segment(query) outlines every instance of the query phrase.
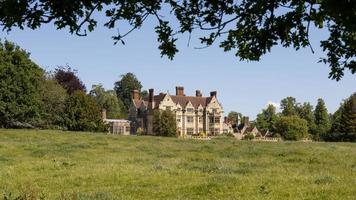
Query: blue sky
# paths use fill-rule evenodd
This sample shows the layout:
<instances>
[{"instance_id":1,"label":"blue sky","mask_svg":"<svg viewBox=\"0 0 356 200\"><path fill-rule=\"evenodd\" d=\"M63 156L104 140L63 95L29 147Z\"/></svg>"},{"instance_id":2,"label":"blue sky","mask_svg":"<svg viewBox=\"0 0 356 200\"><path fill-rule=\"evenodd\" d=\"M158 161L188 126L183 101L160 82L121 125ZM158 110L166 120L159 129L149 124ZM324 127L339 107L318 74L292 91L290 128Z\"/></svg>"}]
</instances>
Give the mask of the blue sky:
<instances>
[{"instance_id":1,"label":"blue sky","mask_svg":"<svg viewBox=\"0 0 356 200\"><path fill-rule=\"evenodd\" d=\"M335 112L341 101L356 91L356 76L351 74L347 71L345 77L339 82L328 79L329 67L316 61L324 55L319 46L319 40L327 36L326 32L312 30L312 43L315 50L313 55L308 47L297 52L292 49L284 48L278 46L272 49L272 52L263 56L260 62L245 62L234 56L234 52L226 53L216 45L209 48L197 50L193 47L199 47L199 43L194 39L188 47L188 36L184 35L180 37L178 45L180 51L172 61L165 57L161 58L152 24L154 22L149 22L141 30L134 32L125 39L126 45L113 45L112 37L117 30L109 30L100 26L86 37L80 37L69 34L67 30L57 30L51 25L46 25L37 30L14 30L9 33L0 32L0 38L7 39L16 43L31 53L31 58L44 69L51 70L60 65L68 65L78 70L78 74L89 90L93 84L102 83L106 89L112 89L114 82L118 80L121 74L132 72L137 75L145 89L154 88L156 93L163 92L175 93L175 86L184 86L186 95L194 95L196 89L201 89L204 95L209 95L210 91L217 90L219 99L224 107L226 115L231 110L240 112L253 118L265 107L268 102L279 102L283 98L289 96L296 97L298 102L310 101L314 106L318 98L323 98L330 112Z\"/></svg>"}]
</instances>

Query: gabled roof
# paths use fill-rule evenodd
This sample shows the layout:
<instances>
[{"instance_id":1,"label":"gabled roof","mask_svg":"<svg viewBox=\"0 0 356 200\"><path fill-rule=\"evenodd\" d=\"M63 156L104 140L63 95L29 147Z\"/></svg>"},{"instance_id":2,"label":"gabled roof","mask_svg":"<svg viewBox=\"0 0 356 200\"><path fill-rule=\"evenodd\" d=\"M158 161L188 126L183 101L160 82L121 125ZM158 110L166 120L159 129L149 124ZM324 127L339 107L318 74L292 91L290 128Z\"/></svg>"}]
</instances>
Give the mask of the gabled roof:
<instances>
[{"instance_id":1,"label":"gabled roof","mask_svg":"<svg viewBox=\"0 0 356 200\"><path fill-rule=\"evenodd\" d=\"M174 103L182 106L182 108L185 108L188 103L191 102L194 108L197 109L198 109L200 105L204 108L209 104L213 97L204 97L188 96L184 96L170 95L171 98ZM168 94L162 93L158 94L160 95L154 95L154 99L153 99L155 104L155 108L157 108L161 102L165 97ZM148 105L148 97L143 98L145 99L135 100L134 101L135 106L138 110L143 102L146 105Z\"/></svg>"},{"instance_id":2,"label":"gabled roof","mask_svg":"<svg viewBox=\"0 0 356 200\"><path fill-rule=\"evenodd\" d=\"M191 102L194 108L196 109L200 106L198 105L202 105L202 107L206 107L209 103L211 101L212 97L204 97L186 96L178 96L172 95L171 97L174 103L179 104L183 107L184 107L189 103L187 102Z\"/></svg>"}]
</instances>

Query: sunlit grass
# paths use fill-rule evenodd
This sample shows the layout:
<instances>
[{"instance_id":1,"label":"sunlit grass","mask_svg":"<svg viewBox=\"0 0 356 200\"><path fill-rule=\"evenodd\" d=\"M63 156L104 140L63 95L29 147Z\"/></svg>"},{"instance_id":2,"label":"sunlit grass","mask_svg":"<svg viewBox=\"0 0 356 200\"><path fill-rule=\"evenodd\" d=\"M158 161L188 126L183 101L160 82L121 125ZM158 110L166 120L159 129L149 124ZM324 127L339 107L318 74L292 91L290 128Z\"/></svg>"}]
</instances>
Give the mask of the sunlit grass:
<instances>
[{"instance_id":1,"label":"sunlit grass","mask_svg":"<svg viewBox=\"0 0 356 200\"><path fill-rule=\"evenodd\" d=\"M275 143L238 141L231 138L220 138L209 141L202 141L168 138L141 136L111 136L100 134L51 131L19 130L0 130L0 192L8 197L11 192L13 198L25 194L48 199L249 199L356 199L356 144L346 143L315 143L287 142Z\"/></svg>"}]
</instances>

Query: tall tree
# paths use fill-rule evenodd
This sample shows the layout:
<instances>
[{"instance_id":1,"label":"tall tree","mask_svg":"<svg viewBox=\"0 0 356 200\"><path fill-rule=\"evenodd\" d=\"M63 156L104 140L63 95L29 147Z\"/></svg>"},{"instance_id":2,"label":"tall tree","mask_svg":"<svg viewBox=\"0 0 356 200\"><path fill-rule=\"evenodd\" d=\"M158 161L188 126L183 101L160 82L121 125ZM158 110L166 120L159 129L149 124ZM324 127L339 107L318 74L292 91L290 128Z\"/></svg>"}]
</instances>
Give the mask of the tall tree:
<instances>
[{"instance_id":1,"label":"tall tree","mask_svg":"<svg viewBox=\"0 0 356 200\"><path fill-rule=\"evenodd\" d=\"M86 88L82 81L81 81L77 75L76 76L77 71L72 69L68 66L64 67L58 67L56 68L54 73L54 77L60 85L61 85L67 90L68 94L72 94L76 91L81 91L86 92Z\"/></svg>"},{"instance_id":2,"label":"tall tree","mask_svg":"<svg viewBox=\"0 0 356 200\"><path fill-rule=\"evenodd\" d=\"M308 102L304 102L303 104L298 106L297 109L297 110L299 117L307 121L308 123L308 132L313 135L314 139L319 139L318 137L314 137L314 132L316 128L314 116L313 106Z\"/></svg>"},{"instance_id":3,"label":"tall tree","mask_svg":"<svg viewBox=\"0 0 356 200\"><path fill-rule=\"evenodd\" d=\"M127 22L130 26L126 32L121 32L113 37L115 43L120 42L124 44L124 37L134 30L140 29L145 22L155 20L154 27L159 44L158 48L162 54L172 59L178 51L176 44L180 34L197 35L192 32L198 30L202 35L199 39L203 46L210 46L217 42L224 51L235 51L235 55L240 59L258 61L264 54L269 53L273 46L280 45L284 47L291 47L297 50L301 48L310 48L314 52L309 39L309 30L313 28L321 31L328 30L329 36L319 42L326 55L321 61L330 65L330 78L338 80L344 75L344 71L348 69L353 75L356 71L356 53L354 33L356 29L356 0L276 0L270 1L262 0L246 1L224 0L196 0L192 1L186 0L152 1L143 0L129 1L107 0L103 1L91 0L78 0L72 2L53 0L36 0L26 1L2 0L0 6L0 22L4 29L9 31L14 27L35 29L46 23L52 23L59 29L67 28L71 33L81 36L86 36L88 31L93 31L98 24L95 12L104 12L107 18L104 26L110 29L117 28L119 22Z\"/></svg>"},{"instance_id":4,"label":"tall tree","mask_svg":"<svg viewBox=\"0 0 356 200\"><path fill-rule=\"evenodd\" d=\"M122 101L117 98L115 91L111 90L105 90L101 84L97 85L93 85L91 90L89 93L99 106L101 109L105 109L107 113L107 117L113 119L122 118L126 117L126 113L123 110L123 105Z\"/></svg>"},{"instance_id":5,"label":"tall tree","mask_svg":"<svg viewBox=\"0 0 356 200\"><path fill-rule=\"evenodd\" d=\"M39 122L42 110L41 92L39 89L41 85L44 72L40 67L30 60L29 53L22 49L18 46L6 40L4 43L0 42L0 127L8 127L21 126L26 124L30 124L34 125Z\"/></svg>"},{"instance_id":6,"label":"tall tree","mask_svg":"<svg viewBox=\"0 0 356 200\"><path fill-rule=\"evenodd\" d=\"M270 131L271 132L275 132L275 124L277 119L276 108L276 107L270 104L269 104L266 109L263 109L261 113L257 115L256 123L259 130L260 130L264 132Z\"/></svg>"},{"instance_id":7,"label":"tall tree","mask_svg":"<svg viewBox=\"0 0 356 200\"><path fill-rule=\"evenodd\" d=\"M133 90L137 90L141 91L142 87L141 83L133 73L126 73L128 74L121 75L121 80L120 80L115 83L115 87L114 89L117 95L118 99L122 100L123 103L126 111L127 111L132 101L132 92Z\"/></svg>"},{"instance_id":8,"label":"tall tree","mask_svg":"<svg viewBox=\"0 0 356 200\"><path fill-rule=\"evenodd\" d=\"M298 105L295 98L293 97L288 97L283 99L282 98L281 103L282 115L285 116L289 116L298 115L297 109Z\"/></svg>"},{"instance_id":9,"label":"tall tree","mask_svg":"<svg viewBox=\"0 0 356 200\"><path fill-rule=\"evenodd\" d=\"M162 111L156 111L154 112L153 121L153 131L155 135L164 136L171 136L169 137L177 136L176 118L174 114L170 111L169 110L166 110Z\"/></svg>"},{"instance_id":10,"label":"tall tree","mask_svg":"<svg viewBox=\"0 0 356 200\"><path fill-rule=\"evenodd\" d=\"M342 132L346 133L346 140L349 141L356 141L356 93L355 93L352 95L345 101L343 111L341 114L341 120L342 124L341 129Z\"/></svg>"},{"instance_id":11,"label":"tall tree","mask_svg":"<svg viewBox=\"0 0 356 200\"><path fill-rule=\"evenodd\" d=\"M330 123L329 115L323 99L319 98L315 109L314 114L316 129L313 134L315 138L320 138L320 136L324 135L329 132L331 126Z\"/></svg>"},{"instance_id":12,"label":"tall tree","mask_svg":"<svg viewBox=\"0 0 356 200\"><path fill-rule=\"evenodd\" d=\"M42 88L43 113L42 126L45 128L53 128L62 129L64 125L64 121L63 114L65 111L65 103L68 97L67 91L54 79L51 75L47 74L44 79L43 81Z\"/></svg>"},{"instance_id":13,"label":"tall tree","mask_svg":"<svg viewBox=\"0 0 356 200\"><path fill-rule=\"evenodd\" d=\"M235 111L231 111L231 113L230 111L227 117L228 121L232 124L233 127L237 127L235 126L238 125L242 118L242 114Z\"/></svg>"},{"instance_id":14,"label":"tall tree","mask_svg":"<svg viewBox=\"0 0 356 200\"><path fill-rule=\"evenodd\" d=\"M106 127L101 117L101 110L93 99L88 95L87 95L82 91L76 90L66 101L66 105L64 115L65 121L65 125L68 130L77 131L83 131L102 132L106 131Z\"/></svg>"}]
</instances>

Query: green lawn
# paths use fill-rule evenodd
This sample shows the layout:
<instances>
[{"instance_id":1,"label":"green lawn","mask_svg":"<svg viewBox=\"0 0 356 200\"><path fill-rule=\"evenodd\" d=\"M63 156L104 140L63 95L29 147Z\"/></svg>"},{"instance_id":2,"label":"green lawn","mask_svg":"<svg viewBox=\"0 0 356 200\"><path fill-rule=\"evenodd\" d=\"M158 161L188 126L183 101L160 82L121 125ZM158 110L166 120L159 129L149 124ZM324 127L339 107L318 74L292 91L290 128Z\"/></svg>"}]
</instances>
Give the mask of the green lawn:
<instances>
[{"instance_id":1,"label":"green lawn","mask_svg":"<svg viewBox=\"0 0 356 200\"><path fill-rule=\"evenodd\" d=\"M201 141L170 138L135 136L110 136L102 134L64 132L54 131L4 130L0 129L0 191L2 199L12 193L12 199L21 195L27 195L29 200L44 197L48 199L235 199L244 199L248 200L259 199L356 199L356 144L348 143L319 143L285 142L274 143L238 141L231 138L219 138L208 141Z\"/></svg>"}]
</instances>

